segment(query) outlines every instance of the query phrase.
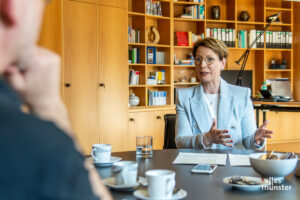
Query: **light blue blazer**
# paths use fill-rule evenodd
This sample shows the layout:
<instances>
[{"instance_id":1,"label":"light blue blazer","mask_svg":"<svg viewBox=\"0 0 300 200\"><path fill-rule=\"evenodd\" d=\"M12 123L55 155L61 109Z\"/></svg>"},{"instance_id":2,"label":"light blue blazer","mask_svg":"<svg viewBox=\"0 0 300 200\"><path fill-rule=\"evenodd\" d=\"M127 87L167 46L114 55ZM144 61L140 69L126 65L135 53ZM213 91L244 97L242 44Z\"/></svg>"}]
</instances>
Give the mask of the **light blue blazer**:
<instances>
[{"instance_id":1,"label":"light blue blazer","mask_svg":"<svg viewBox=\"0 0 300 200\"><path fill-rule=\"evenodd\" d=\"M218 108L217 124L217 128L223 130L228 130L231 137L234 141L233 148L238 149L260 149L266 144L257 145L254 140L254 136L257 129L255 121L253 105L250 96L250 89L233 85L232 85L221 79L220 88L220 96ZM176 125L176 144L177 148L201 148L224 149L232 149L228 147L221 144L213 144L208 147L204 146L203 141L203 135L210 130L213 120L209 112L209 111L202 85L200 84L193 87L177 90L177 103L176 110L177 114Z\"/></svg>"}]
</instances>

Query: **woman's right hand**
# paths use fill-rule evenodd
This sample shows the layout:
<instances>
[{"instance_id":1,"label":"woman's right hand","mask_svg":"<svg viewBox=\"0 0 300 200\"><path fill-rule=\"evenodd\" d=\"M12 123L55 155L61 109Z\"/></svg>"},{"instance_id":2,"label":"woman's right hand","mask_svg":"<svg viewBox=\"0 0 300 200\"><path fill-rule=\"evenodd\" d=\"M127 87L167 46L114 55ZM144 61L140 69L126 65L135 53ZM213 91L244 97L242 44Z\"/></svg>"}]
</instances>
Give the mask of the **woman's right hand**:
<instances>
[{"instance_id":1,"label":"woman's right hand","mask_svg":"<svg viewBox=\"0 0 300 200\"><path fill-rule=\"evenodd\" d=\"M203 140L205 145L210 145L214 143L217 144L221 144L225 146L232 147L233 139L227 139L232 137L228 134L228 130L221 130L217 129L216 124L215 118L214 120L213 118L213 123L210 130L204 136Z\"/></svg>"}]
</instances>

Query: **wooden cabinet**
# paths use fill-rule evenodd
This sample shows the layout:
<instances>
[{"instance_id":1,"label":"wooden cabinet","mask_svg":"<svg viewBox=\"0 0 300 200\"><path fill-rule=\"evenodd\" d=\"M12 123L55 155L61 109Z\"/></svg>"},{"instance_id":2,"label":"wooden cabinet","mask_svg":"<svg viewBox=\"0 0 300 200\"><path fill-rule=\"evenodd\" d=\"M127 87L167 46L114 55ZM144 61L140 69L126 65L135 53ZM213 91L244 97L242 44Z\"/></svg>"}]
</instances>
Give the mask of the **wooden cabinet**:
<instances>
[{"instance_id":1,"label":"wooden cabinet","mask_svg":"<svg viewBox=\"0 0 300 200\"><path fill-rule=\"evenodd\" d=\"M126 69L127 59L127 34L126 30L127 20L127 10L114 7L99 5L98 10L98 46L99 50L98 54L99 60L98 75L100 87L99 94L99 112L100 124L99 128L100 132L100 143L108 143L112 144L113 151L126 151L128 147L126 142L127 140L128 104L128 92L127 88L128 80L128 70ZM101 84L105 84L102 87Z\"/></svg>"},{"instance_id":2,"label":"wooden cabinet","mask_svg":"<svg viewBox=\"0 0 300 200\"><path fill-rule=\"evenodd\" d=\"M64 0L63 9L63 32L64 40L63 44L64 68L65 100L76 135L86 154L89 154L92 144L97 143L107 143L112 144L112 151L123 151L127 150L127 131L128 105L127 75L126 64L127 60L126 47L126 27L127 21L125 9L78 1Z\"/></svg>"},{"instance_id":3,"label":"wooden cabinet","mask_svg":"<svg viewBox=\"0 0 300 200\"><path fill-rule=\"evenodd\" d=\"M86 3L64 0L64 6L63 26L64 40L63 46L64 52L64 78L65 88L64 92L65 96L65 102L68 109L74 131L85 153L89 153L92 143L99 143L98 125L99 127L98 108L98 78L97 74L98 70L97 63L97 14L97 5L95 4Z\"/></svg>"},{"instance_id":4,"label":"wooden cabinet","mask_svg":"<svg viewBox=\"0 0 300 200\"><path fill-rule=\"evenodd\" d=\"M156 149L161 149L163 148L164 140L164 127L165 129L164 116L166 114L175 113L174 109L170 110L161 110L149 111L133 112L129 113L129 125L128 132L129 136L128 138L129 150L135 150L136 146L136 136L153 136L153 148Z\"/></svg>"}]
</instances>

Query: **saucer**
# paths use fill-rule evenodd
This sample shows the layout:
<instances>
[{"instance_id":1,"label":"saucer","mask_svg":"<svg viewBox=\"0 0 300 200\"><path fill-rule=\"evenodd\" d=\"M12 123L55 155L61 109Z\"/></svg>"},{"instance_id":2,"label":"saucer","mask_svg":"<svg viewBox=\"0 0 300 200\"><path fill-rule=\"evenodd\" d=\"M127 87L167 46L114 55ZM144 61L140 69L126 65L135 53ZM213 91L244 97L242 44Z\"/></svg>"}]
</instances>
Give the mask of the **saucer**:
<instances>
[{"instance_id":1,"label":"saucer","mask_svg":"<svg viewBox=\"0 0 300 200\"><path fill-rule=\"evenodd\" d=\"M114 156L111 156L110 161L108 162L99 162L93 161L93 164L98 167L105 167L112 166L114 162L117 162L121 160L122 158Z\"/></svg>"},{"instance_id":2,"label":"saucer","mask_svg":"<svg viewBox=\"0 0 300 200\"><path fill-rule=\"evenodd\" d=\"M102 179L102 181L104 184L105 185L111 188L116 189L122 190L123 189L133 189L133 188L138 186L139 184L137 181L135 184L131 185L115 185L115 179L114 177L110 177L108 178Z\"/></svg>"},{"instance_id":3,"label":"saucer","mask_svg":"<svg viewBox=\"0 0 300 200\"><path fill-rule=\"evenodd\" d=\"M141 190L136 190L133 194L136 198L144 200L177 200L185 198L187 196L187 192L185 190L181 189L177 192L170 198L156 199L158 198L151 198L148 193L148 190L146 189L139 189Z\"/></svg>"},{"instance_id":4,"label":"saucer","mask_svg":"<svg viewBox=\"0 0 300 200\"><path fill-rule=\"evenodd\" d=\"M243 176L239 176L242 178L246 178L250 181L256 181L261 183L258 185L249 185L235 184L230 182L231 178L236 177L234 176L230 177L227 177L223 179L223 182L227 185L232 186L232 187L240 190L249 191L254 191L261 190L264 186L267 190L267 188L270 184L270 181L267 179L263 179L259 177Z\"/></svg>"}]
</instances>

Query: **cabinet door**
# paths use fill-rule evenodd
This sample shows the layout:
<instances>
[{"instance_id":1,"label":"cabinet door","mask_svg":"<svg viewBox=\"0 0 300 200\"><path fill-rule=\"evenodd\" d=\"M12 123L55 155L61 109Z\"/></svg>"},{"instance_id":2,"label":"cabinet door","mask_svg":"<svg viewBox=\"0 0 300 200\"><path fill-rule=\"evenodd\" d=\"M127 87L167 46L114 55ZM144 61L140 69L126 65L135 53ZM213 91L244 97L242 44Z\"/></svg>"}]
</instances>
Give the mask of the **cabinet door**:
<instances>
[{"instance_id":1,"label":"cabinet door","mask_svg":"<svg viewBox=\"0 0 300 200\"><path fill-rule=\"evenodd\" d=\"M98 101L97 68L97 5L93 4L64 0L63 10L64 36L64 64L65 100L74 130L80 144L86 154L89 154L91 149L91 145L95 143L99 143L98 126Z\"/></svg>"},{"instance_id":2,"label":"cabinet door","mask_svg":"<svg viewBox=\"0 0 300 200\"><path fill-rule=\"evenodd\" d=\"M163 149L164 141L164 132L165 126L164 115L167 114L174 114L176 113L175 110L169 110L167 111L157 111L153 114L155 115L154 118L155 125L154 136L154 149Z\"/></svg>"},{"instance_id":3,"label":"cabinet door","mask_svg":"<svg viewBox=\"0 0 300 200\"><path fill-rule=\"evenodd\" d=\"M129 151L136 150L136 136L153 136L154 138L154 113L152 112L137 112L135 113L130 113L129 116L129 131L128 129L129 134L128 141L129 147ZM155 140L153 140L154 142L155 144Z\"/></svg>"},{"instance_id":4,"label":"cabinet door","mask_svg":"<svg viewBox=\"0 0 300 200\"><path fill-rule=\"evenodd\" d=\"M104 5L116 7L123 8L127 9L128 5L128 0L99 0L99 4Z\"/></svg>"},{"instance_id":5,"label":"cabinet door","mask_svg":"<svg viewBox=\"0 0 300 200\"><path fill-rule=\"evenodd\" d=\"M127 130L128 126L128 91L127 87L128 83L127 57L127 11L124 9L113 7L99 5L98 25L99 27L98 31L99 37L98 45L99 51L99 95L100 141L102 143L107 143L112 144L112 151L126 151L128 148L128 134Z\"/></svg>"}]
</instances>

